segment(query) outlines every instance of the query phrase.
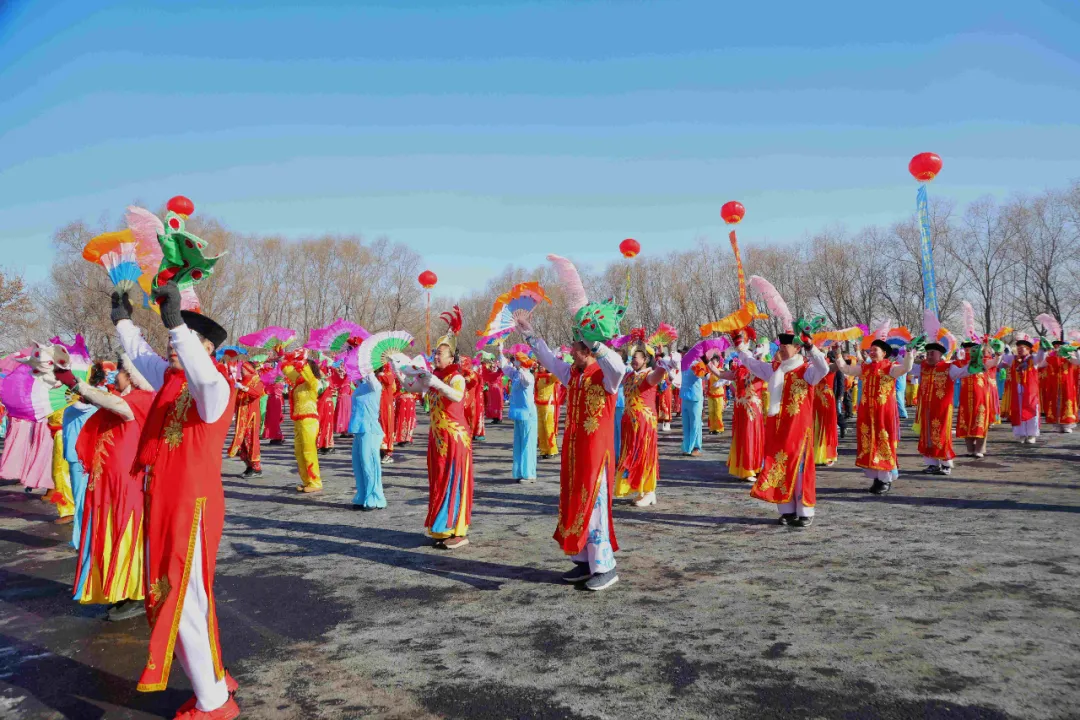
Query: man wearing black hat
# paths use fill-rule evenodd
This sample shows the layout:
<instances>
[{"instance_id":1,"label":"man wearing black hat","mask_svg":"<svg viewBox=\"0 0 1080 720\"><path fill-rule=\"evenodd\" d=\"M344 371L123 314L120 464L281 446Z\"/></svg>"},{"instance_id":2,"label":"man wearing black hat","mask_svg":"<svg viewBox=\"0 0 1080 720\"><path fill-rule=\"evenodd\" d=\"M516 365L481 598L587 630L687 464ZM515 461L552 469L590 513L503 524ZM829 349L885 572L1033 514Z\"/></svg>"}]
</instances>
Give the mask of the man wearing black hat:
<instances>
[{"instance_id":1,"label":"man wearing black hat","mask_svg":"<svg viewBox=\"0 0 1080 720\"><path fill-rule=\"evenodd\" d=\"M981 460L985 455L988 431L994 415L994 395L997 390L994 377L999 358L975 340L967 340L962 345L962 355L953 364L967 369L967 373L960 378L959 406L956 429L956 436L965 440L967 454Z\"/></svg>"},{"instance_id":2,"label":"man wearing black hat","mask_svg":"<svg viewBox=\"0 0 1080 720\"><path fill-rule=\"evenodd\" d=\"M816 477L813 450L813 387L826 377L829 367L824 355L806 339L809 362L800 354L795 333L788 331L778 334L779 347L772 363L761 361L751 354L744 338L737 336L740 362L753 374L767 383L769 402L765 423L764 464L751 491L751 496L778 505L780 524L802 528L811 525L815 513L816 497Z\"/></svg>"},{"instance_id":3,"label":"man wearing black hat","mask_svg":"<svg viewBox=\"0 0 1080 720\"><path fill-rule=\"evenodd\" d=\"M1033 355L1033 344L1027 336L1022 336L1015 341L1015 353L1006 353L1001 359L1000 364L1008 369L1005 390L1009 403L1009 419L1014 435L1020 444L1034 444L1040 432L1039 382L1038 371L1046 365L1046 350L1041 347L1038 353Z\"/></svg>"},{"instance_id":4,"label":"man wearing black hat","mask_svg":"<svg viewBox=\"0 0 1080 720\"><path fill-rule=\"evenodd\" d=\"M980 358L980 362L963 365L942 359L948 348L937 342L930 342L925 347L925 359L913 367L911 374L913 378L919 378L919 439L918 448L926 466L926 472L930 474L950 475L955 455L952 444L953 422L953 401L955 393L955 382L968 373L981 373L984 369Z\"/></svg>"},{"instance_id":5,"label":"man wearing black hat","mask_svg":"<svg viewBox=\"0 0 1080 720\"><path fill-rule=\"evenodd\" d=\"M856 466L863 469L865 475L874 481L868 491L875 494L884 494L890 491L892 483L898 475L897 450L899 435L899 421L896 394L896 378L908 374L914 365L914 352L921 343L921 338L912 341L902 362L892 362L887 359L893 348L881 338L874 340L867 352L869 362L861 365L847 364L841 353L836 360L838 369L847 376L863 378L857 413L857 447Z\"/></svg>"},{"instance_id":6,"label":"man wearing black hat","mask_svg":"<svg viewBox=\"0 0 1080 720\"><path fill-rule=\"evenodd\" d=\"M1056 424L1062 433L1072 433L1075 429L1080 411L1078 404L1078 369L1073 361L1072 354L1075 349L1060 340L1052 341L1053 351L1046 356L1046 375L1047 387L1044 396L1046 400L1046 423Z\"/></svg>"},{"instance_id":7,"label":"man wearing black hat","mask_svg":"<svg viewBox=\"0 0 1080 720\"><path fill-rule=\"evenodd\" d=\"M222 451L233 413L236 391L224 367L215 363L212 353L226 340L227 332L207 316L181 309L180 291L172 281L154 291L164 326L169 330L168 359L161 358L150 347L130 320L132 307L126 295L112 295L112 317L124 350L157 393L143 428L135 464L146 469L146 610L151 629L149 655L137 689L143 692L165 690L175 654L188 676L196 695L177 714L192 720L231 720L241 712L230 694L237 686L222 664L213 582L217 551L224 523L224 498L221 480Z\"/></svg>"}]
</instances>

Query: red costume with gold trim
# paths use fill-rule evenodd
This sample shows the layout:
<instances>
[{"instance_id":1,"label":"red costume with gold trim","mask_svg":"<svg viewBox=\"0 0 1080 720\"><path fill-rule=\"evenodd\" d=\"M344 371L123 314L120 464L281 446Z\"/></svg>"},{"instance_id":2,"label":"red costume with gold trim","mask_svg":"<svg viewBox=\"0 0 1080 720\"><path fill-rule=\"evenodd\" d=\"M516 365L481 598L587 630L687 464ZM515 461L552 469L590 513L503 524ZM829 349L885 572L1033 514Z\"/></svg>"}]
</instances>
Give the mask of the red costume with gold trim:
<instances>
[{"instance_id":1,"label":"red costume with gold trim","mask_svg":"<svg viewBox=\"0 0 1080 720\"><path fill-rule=\"evenodd\" d=\"M260 438L261 434L261 398L266 393L263 383L255 369L250 363L244 363L241 369L240 384L246 387L247 391L238 391L236 399L236 427L233 440L228 451L228 457L240 456L247 466L255 470L261 470Z\"/></svg>"},{"instance_id":2,"label":"red costume with gold trim","mask_svg":"<svg viewBox=\"0 0 1080 720\"><path fill-rule=\"evenodd\" d=\"M814 438L814 458L815 464L828 464L834 462L838 456L838 430L836 396L833 390L836 371L831 371L814 387L813 412Z\"/></svg>"},{"instance_id":3,"label":"red costume with gold trim","mask_svg":"<svg viewBox=\"0 0 1080 720\"><path fill-rule=\"evenodd\" d=\"M429 500L425 526L433 537L444 538L452 536L464 537L471 522L474 476L471 433L464 412L464 400L455 401L432 389L429 393L432 408L427 453L427 464L429 484ZM464 391L465 382L457 365L451 365L444 368L433 370L433 375L448 386Z\"/></svg>"},{"instance_id":4,"label":"red costume with gold trim","mask_svg":"<svg viewBox=\"0 0 1080 720\"><path fill-rule=\"evenodd\" d=\"M224 678L213 584L217 553L224 522L224 495L221 479L222 449L232 421L236 392L229 373L223 365L215 363L217 370L228 382L230 395L226 409L216 421L207 423L200 418L196 404L189 393L184 371L171 368L165 371L163 384L153 401L139 443L135 468L150 467L147 478L145 530L146 538L146 612L150 627L150 653L138 685L140 692L166 689L173 660L181 615L180 610L186 594L197 534L201 523L203 581L208 597L208 624L215 677L220 680Z\"/></svg>"},{"instance_id":5,"label":"red costume with gold trim","mask_svg":"<svg viewBox=\"0 0 1080 720\"><path fill-rule=\"evenodd\" d=\"M484 390L481 375L466 358L461 361L460 372L466 383L466 387L464 403L464 409L466 421L474 439L485 438Z\"/></svg>"},{"instance_id":6,"label":"red costume with gold trim","mask_svg":"<svg viewBox=\"0 0 1080 720\"><path fill-rule=\"evenodd\" d=\"M1036 366L1036 359L1034 355L1028 355L1024 360L1017 356L1007 368L1005 392L1008 397L1008 412L1010 424L1016 426L1036 418L1038 411L1038 403L1040 395L1039 384L1039 372ZM1022 397L1019 392L1021 386L1023 390Z\"/></svg>"},{"instance_id":7,"label":"red costume with gold trim","mask_svg":"<svg viewBox=\"0 0 1080 720\"><path fill-rule=\"evenodd\" d=\"M888 471L897 469L897 452L899 419L896 398L896 380L889 374L894 364L887 360L862 364L862 384L857 413L857 445L856 466L867 470ZM922 417L920 409L920 423Z\"/></svg>"},{"instance_id":8,"label":"red costume with gold trim","mask_svg":"<svg viewBox=\"0 0 1080 720\"><path fill-rule=\"evenodd\" d=\"M417 422L416 405L416 394L400 391L395 398L395 443L412 443Z\"/></svg>"},{"instance_id":9,"label":"red costume with gold trim","mask_svg":"<svg viewBox=\"0 0 1080 720\"><path fill-rule=\"evenodd\" d=\"M919 433L918 452L925 457L938 460L951 460L956 457L952 444L953 408L953 401L955 394L955 382L950 376L950 369L954 366L951 361L942 360L932 365L926 361L920 363L920 378L918 395L919 419Z\"/></svg>"},{"instance_id":10,"label":"red costume with gold trim","mask_svg":"<svg viewBox=\"0 0 1080 720\"><path fill-rule=\"evenodd\" d=\"M766 417L764 423L764 463L751 492L751 496L775 504L784 504L792 501L800 468L803 475L801 503L806 507L814 507L816 500L816 475L813 454L813 416L814 388L803 378L810 365L804 362L801 366L784 373L780 410L775 416ZM780 360L772 362L775 371L781 366Z\"/></svg>"},{"instance_id":11,"label":"red costume with gold trim","mask_svg":"<svg viewBox=\"0 0 1080 720\"><path fill-rule=\"evenodd\" d=\"M1046 357L1047 371L1046 375L1045 410L1046 422L1063 425L1075 425L1078 421L1077 395L1078 391L1078 378L1080 378L1080 369L1066 358L1048 353Z\"/></svg>"},{"instance_id":12,"label":"red costume with gold trim","mask_svg":"<svg viewBox=\"0 0 1080 720\"><path fill-rule=\"evenodd\" d=\"M335 441L334 437L337 424L336 413L336 400L339 389L346 381L343 373L339 372L337 368L324 368L323 372L327 383L326 387L318 399L317 406L319 425L316 444L319 449L327 449L335 447Z\"/></svg>"},{"instance_id":13,"label":"red costume with gold trim","mask_svg":"<svg viewBox=\"0 0 1080 720\"><path fill-rule=\"evenodd\" d=\"M653 409L656 405L657 387L649 382L650 368L644 368L628 374L623 382L625 404L622 420L620 449L621 453L615 473L616 477L615 497L624 497L632 491L643 493L654 491L657 483L659 471L659 460L657 436L657 415Z\"/></svg>"},{"instance_id":14,"label":"red costume with gold trim","mask_svg":"<svg viewBox=\"0 0 1080 720\"><path fill-rule=\"evenodd\" d=\"M554 538L566 554L575 555L582 551L588 538L588 527L602 481L607 483L608 520L610 540L613 551L618 549L610 507L613 491L615 469L614 446L614 418L617 395L608 393L604 386L604 375L601 367L593 361L583 371L571 365L567 404L568 417L564 434L560 478L559 515Z\"/></svg>"},{"instance_id":15,"label":"red costume with gold trim","mask_svg":"<svg viewBox=\"0 0 1080 720\"><path fill-rule=\"evenodd\" d=\"M385 453L392 453L395 441L395 410L398 387L397 379L389 363L387 363L377 372L377 377L383 388L380 397L380 405L379 420L383 433L383 438L381 448Z\"/></svg>"},{"instance_id":16,"label":"red costume with gold trim","mask_svg":"<svg viewBox=\"0 0 1080 720\"><path fill-rule=\"evenodd\" d=\"M996 369L963 376L960 381L960 397L957 417L956 436L960 438L985 438L991 423L996 413L996 383L994 379ZM970 361L969 356L952 363L956 366L966 368Z\"/></svg>"},{"instance_id":17,"label":"red costume with gold trim","mask_svg":"<svg viewBox=\"0 0 1080 720\"><path fill-rule=\"evenodd\" d=\"M764 461L764 418L765 414L762 402L763 381L757 378L744 365L736 365L732 371L732 385L734 396L732 415L732 439L729 452L728 465L729 474L738 478L745 479L756 476L761 469Z\"/></svg>"}]
</instances>

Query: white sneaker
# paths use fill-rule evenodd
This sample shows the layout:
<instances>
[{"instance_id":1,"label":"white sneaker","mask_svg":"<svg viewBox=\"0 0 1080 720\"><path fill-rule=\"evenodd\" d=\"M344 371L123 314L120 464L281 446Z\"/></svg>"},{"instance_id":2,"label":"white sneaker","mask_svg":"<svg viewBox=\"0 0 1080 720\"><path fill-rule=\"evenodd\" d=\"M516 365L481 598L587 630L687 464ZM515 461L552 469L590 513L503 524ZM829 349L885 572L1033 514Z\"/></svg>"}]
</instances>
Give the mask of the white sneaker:
<instances>
[{"instance_id":1,"label":"white sneaker","mask_svg":"<svg viewBox=\"0 0 1080 720\"><path fill-rule=\"evenodd\" d=\"M752 476L745 478L745 482L752 484L756 483L757 478L755 477L757 476Z\"/></svg>"},{"instance_id":2,"label":"white sneaker","mask_svg":"<svg viewBox=\"0 0 1080 720\"><path fill-rule=\"evenodd\" d=\"M635 501L634 500L634 505L638 507L646 507L652 505L656 505L656 499L655 492L648 492Z\"/></svg>"},{"instance_id":3,"label":"white sneaker","mask_svg":"<svg viewBox=\"0 0 1080 720\"><path fill-rule=\"evenodd\" d=\"M985 456L984 453L975 453L974 456L977 459L981 459Z\"/></svg>"},{"instance_id":4,"label":"white sneaker","mask_svg":"<svg viewBox=\"0 0 1080 720\"><path fill-rule=\"evenodd\" d=\"M1064 433L1073 433L1074 429L1073 427L1066 427L1062 429Z\"/></svg>"}]
</instances>

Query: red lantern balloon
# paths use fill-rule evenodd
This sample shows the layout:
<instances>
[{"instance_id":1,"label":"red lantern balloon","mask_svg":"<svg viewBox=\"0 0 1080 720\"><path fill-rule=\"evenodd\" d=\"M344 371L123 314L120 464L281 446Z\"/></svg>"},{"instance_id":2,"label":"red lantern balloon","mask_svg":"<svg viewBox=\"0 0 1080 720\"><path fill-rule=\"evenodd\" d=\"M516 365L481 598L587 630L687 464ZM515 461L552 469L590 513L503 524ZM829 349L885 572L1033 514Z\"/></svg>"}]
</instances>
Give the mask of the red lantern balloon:
<instances>
[{"instance_id":1,"label":"red lantern balloon","mask_svg":"<svg viewBox=\"0 0 1080 720\"><path fill-rule=\"evenodd\" d=\"M920 182L929 182L933 180L942 169L943 163L941 159L937 154L928 152L918 154L913 157L909 164L909 171L914 178Z\"/></svg>"},{"instance_id":2,"label":"red lantern balloon","mask_svg":"<svg viewBox=\"0 0 1080 720\"><path fill-rule=\"evenodd\" d=\"M418 280L422 287L426 289L432 289L437 283L438 279L436 274L430 270L426 270L418 276Z\"/></svg>"},{"instance_id":3,"label":"red lantern balloon","mask_svg":"<svg viewBox=\"0 0 1080 720\"><path fill-rule=\"evenodd\" d=\"M641 247L639 242L631 238L627 238L619 244L619 249L622 255L627 258L632 258L639 254Z\"/></svg>"},{"instance_id":4,"label":"red lantern balloon","mask_svg":"<svg viewBox=\"0 0 1080 720\"><path fill-rule=\"evenodd\" d=\"M175 196L168 201L167 206L168 210L177 214L185 216L189 216L193 214L194 210L194 205L191 200L184 196Z\"/></svg>"},{"instance_id":5,"label":"red lantern balloon","mask_svg":"<svg viewBox=\"0 0 1080 720\"><path fill-rule=\"evenodd\" d=\"M721 216L727 224L738 224L743 218L745 214L745 208L740 202L734 201L729 201L722 206L721 211Z\"/></svg>"}]
</instances>

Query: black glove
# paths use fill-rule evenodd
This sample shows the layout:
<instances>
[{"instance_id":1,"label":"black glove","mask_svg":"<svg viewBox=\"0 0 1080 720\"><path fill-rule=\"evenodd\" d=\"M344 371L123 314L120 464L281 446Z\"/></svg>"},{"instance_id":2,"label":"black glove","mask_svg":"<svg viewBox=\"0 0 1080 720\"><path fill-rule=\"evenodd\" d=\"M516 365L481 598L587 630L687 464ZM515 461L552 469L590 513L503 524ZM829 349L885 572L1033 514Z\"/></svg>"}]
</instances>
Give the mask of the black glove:
<instances>
[{"instance_id":1,"label":"black glove","mask_svg":"<svg viewBox=\"0 0 1080 720\"><path fill-rule=\"evenodd\" d=\"M183 324L181 313L181 298L179 288L173 280L163 286L159 286L154 292L153 300L159 305L163 325L170 330Z\"/></svg>"},{"instance_id":2,"label":"black glove","mask_svg":"<svg viewBox=\"0 0 1080 720\"><path fill-rule=\"evenodd\" d=\"M55 378L60 382L70 388L73 388L77 385L78 381L70 369L55 369L54 374Z\"/></svg>"},{"instance_id":3,"label":"black glove","mask_svg":"<svg viewBox=\"0 0 1080 720\"><path fill-rule=\"evenodd\" d=\"M133 309L132 304L126 293L121 294L114 290L111 297L111 320L115 326L120 320L130 320Z\"/></svg>"}]
</instances>

